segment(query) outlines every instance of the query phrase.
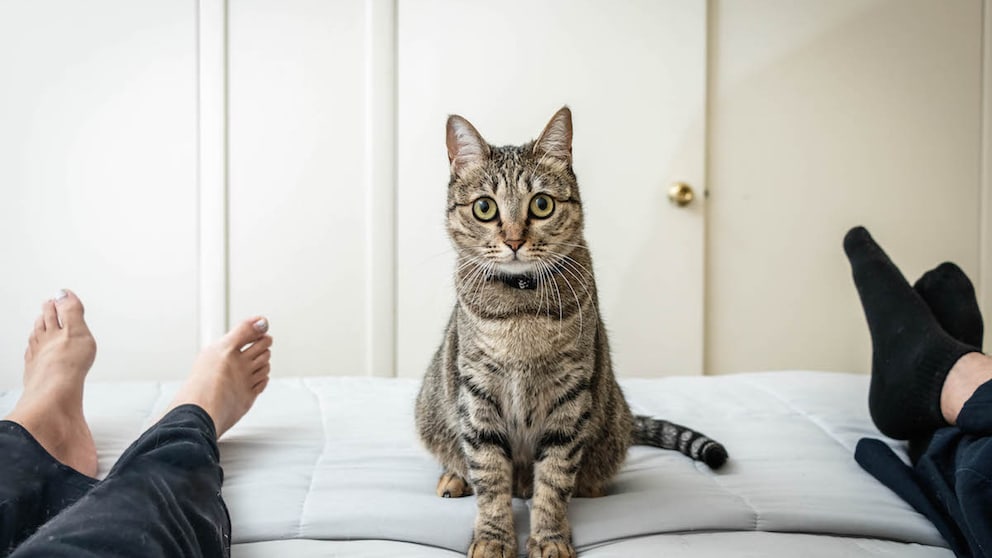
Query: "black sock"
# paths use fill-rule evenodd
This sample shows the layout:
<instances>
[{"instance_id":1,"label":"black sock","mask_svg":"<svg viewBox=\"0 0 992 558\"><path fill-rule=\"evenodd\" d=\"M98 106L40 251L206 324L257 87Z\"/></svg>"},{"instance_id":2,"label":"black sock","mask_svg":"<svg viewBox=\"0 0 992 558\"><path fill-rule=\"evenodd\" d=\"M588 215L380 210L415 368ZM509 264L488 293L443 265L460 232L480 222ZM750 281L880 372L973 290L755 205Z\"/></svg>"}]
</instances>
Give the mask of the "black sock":
<instances>
[{"instance_id":1,"label":"black sock","mask_svg":"<svg viewBox=\"0 0 992 558\"><path fill-rule=\"evenodd\" d=\"M962 270L953 262L946 262L927 272L913 285L914 289L925 301L941 327L949 334L957 340L980 349L982 348L984 325L973 284ZM909 455L912 462L916 463L928 447L934 433L934 431L909 439Z\"/></svg>"},{"instance_id":2,"label":"black sock","mask_svg":"<svg viewBox=\"0 0 992 558\"><path fill-rule=\"evenodd\" d=\"M984 330L983 320L973 285L964 272L952 262L946 262L922 275L914 285L914 289L925 301L944 330L958 341L982 349Z\"/></svg>"},{"instance_id":3,"label":"black sock","mask_svg":"<svg viewBox=\"0 0 992 558\"><path fill-rule=\"evenodd\" d=\"M978 350L953 338L943 330L926 303L909 284L898 269L863 227L855 227L844 237L844 248L851 265L853 277L867 320L872 340L873 351L869 403L872 419L882 433L896 439L918 438L946 425L940 407L940 393L948 371L961 356Z\"/></svg>"}]
</instances>

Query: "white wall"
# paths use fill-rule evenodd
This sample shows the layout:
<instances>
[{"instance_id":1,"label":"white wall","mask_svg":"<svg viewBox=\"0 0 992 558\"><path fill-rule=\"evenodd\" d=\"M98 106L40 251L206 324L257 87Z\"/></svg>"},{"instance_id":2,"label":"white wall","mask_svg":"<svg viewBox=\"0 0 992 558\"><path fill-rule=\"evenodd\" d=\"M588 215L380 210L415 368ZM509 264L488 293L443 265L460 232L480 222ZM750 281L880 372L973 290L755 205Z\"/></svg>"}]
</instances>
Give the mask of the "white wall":
<instances>
[{"instance_id":1,"label":"white wall","mask_svg":"<svg viewBox=\"0 0 992 558\"><path fill-rule=\"evenodd\" d=\"M278 346L273 352L273 370L294 375L391 373L391 332L376 338L370 299L383 283L391 289L392 273L384 276L371 266L374 250L390 251L388 243L374 248L369 235L384 213L390 219L392 202L375 206L376 176L369 162L376 149L373 139L390 145L388 137L373 137L375 121L369 117L385 103L376 103L372 71L375 24L379 18L390 24L389 14L370 11L371 1L249 0L229 4L229 131L230 319L257 313L269 315Z\"/></svg>"},{"instance_id":2,"label":"white wall","mask_svg":"<svg viewBox=\"0 0 992 558\"><path fill-rule=\"evenodd\" d=\"M0 3L0 261L4 277L0 284L0 387L19 384L26 339L43 301L64 286L76 290L87 302L90 324L100 340L94 379L121 379L180 376L187 370L198 343L198 223L196 95L196 2L169 0L134 2L130 0L95 0L87 3L44 1Z\"/></svg>"}]
</instances>

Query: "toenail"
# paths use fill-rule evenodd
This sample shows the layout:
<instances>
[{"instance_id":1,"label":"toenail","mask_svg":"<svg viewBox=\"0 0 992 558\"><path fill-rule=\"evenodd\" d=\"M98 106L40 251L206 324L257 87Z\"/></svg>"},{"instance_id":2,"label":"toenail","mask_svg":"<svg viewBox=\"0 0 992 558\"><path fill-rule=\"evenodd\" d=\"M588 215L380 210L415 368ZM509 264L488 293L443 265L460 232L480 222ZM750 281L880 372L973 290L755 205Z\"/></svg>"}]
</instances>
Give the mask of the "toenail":
<instances>
[{"instance_id":1,"label":"toenail","mask_svg":"<svg viewBox=\"0 0 992 558\"><path fill-rule=\"evenodd\" d=\"M256 330L263 333L267 331L268 327L268 323L266 319L262 318L255 322L253 325Z\"/></svg>"},{"instance_id":2,"label":"toenail","mask_svg":"<svg viewBox=\"0 0 992 558\"><path fill-rule=\"evenodd\" d=\"M61 301L67 297L68 295L67 291L63 289L60 289L57 293L54 298L54 301L57 302Z\"/></svg>"}]
</instances>

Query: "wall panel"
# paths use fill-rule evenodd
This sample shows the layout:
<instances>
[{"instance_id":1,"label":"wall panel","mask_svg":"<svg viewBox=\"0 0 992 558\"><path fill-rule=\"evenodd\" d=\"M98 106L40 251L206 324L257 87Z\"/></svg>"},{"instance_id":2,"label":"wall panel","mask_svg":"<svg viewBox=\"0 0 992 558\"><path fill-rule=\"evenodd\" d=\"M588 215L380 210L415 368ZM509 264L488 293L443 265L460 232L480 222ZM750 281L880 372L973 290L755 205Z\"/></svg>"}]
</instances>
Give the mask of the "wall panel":
<instances>
[{"instance_id":1,"label":"wall panel","mask_svg":"<svg viewBox=\"0 0 992 558\"><path fill-rule=\"evenodd\" d=\"M366 348L369 332L366 298L370 280L391 281L367 276L366 122L365 2L355 0L327 2L316 0L245 0L229 4L229 216L230 321L258 313L269 315L276 342L273 354L273 375L367 374Z\"/></svg>"},{"instance_id":2,"label":"wall panel","mask_svg":"<svg viewBox=\"0 0 992 558\"><path fill-rule=\"evenodd\" d=\"M138 379L185 376L198 342L198 303L196 131L196 1L165 1L95 0L87 3L48 0L0 3L0 231L0 261L5 274L0 286L0 386L19 385L26 339L41 302L63 286L75 289L83 299L99 348L92 379Z\"/></svg>"}]
</instances>

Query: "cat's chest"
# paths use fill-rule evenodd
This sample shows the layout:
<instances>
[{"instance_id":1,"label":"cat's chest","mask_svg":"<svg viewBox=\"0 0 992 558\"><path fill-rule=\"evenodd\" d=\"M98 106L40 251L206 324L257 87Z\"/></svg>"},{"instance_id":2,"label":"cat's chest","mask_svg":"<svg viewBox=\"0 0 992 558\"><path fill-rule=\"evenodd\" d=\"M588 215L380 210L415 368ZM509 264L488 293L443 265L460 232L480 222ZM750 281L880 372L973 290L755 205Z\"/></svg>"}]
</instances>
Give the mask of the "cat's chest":
<instances>
[{"instance_id":1,"label":"cat's chest","mask_svg":"<svg viewBox=\"0 0 992 558\"><path fill-rule=\"evenodd\" d=\"M547 406L547 399L540 391L540 387L525 381L516 381L506 384L501 397L504 410L505 429L511 446L514 461L525 464L532 462L538 444L546 428Z\"/></svg>"},{"instance_id":2,"label":"cat's chest","mask_svg":"<svg viewBox=\"0 0 992 558\"><path fill-rule=\"evenodd\" d=\"M543 319L530 317L526 319L504 320L486 320L475 324L475 340L495 359L502 362L525 361L554 360L549 358L573 347L577 340L570 330L559 328L558 324Z\"/></svg>"}]
</instances>

